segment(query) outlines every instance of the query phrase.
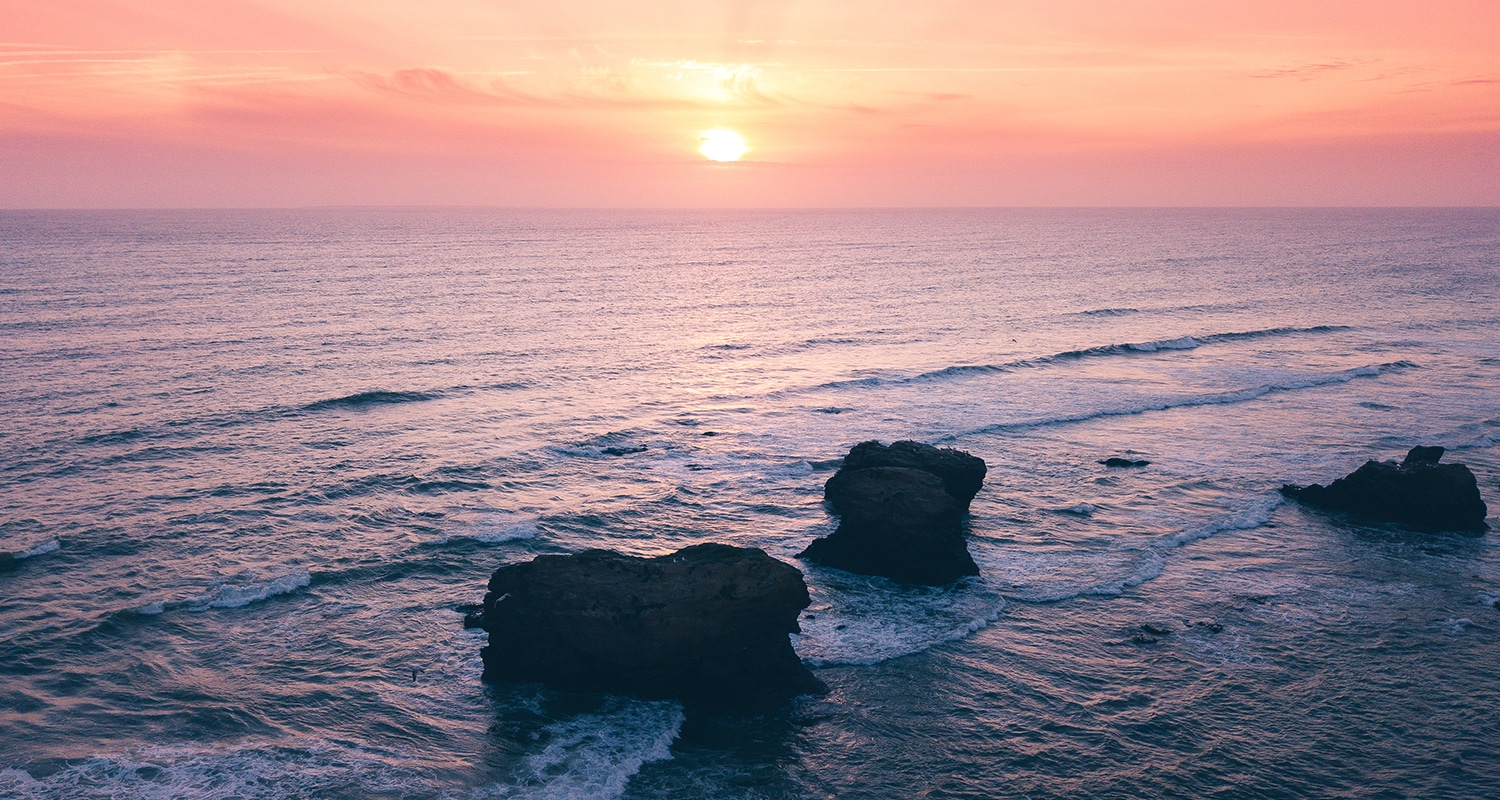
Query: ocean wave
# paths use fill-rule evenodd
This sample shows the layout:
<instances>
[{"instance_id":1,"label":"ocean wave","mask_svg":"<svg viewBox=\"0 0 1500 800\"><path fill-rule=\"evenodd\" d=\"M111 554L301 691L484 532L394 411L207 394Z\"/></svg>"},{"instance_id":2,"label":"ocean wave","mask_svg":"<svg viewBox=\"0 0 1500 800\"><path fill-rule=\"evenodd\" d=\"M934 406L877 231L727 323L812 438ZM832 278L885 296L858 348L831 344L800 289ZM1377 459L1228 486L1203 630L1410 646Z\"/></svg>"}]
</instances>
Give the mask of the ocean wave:
<instances>
[{"instance_id":1,"label":"ocean wave","mask_svg":"<svg viewBox=\"0 0 1500 800\"><path fill-rule=\"evenodd\" d=\"M539 516L502 513L491 516L479 525L476 530L451 535L440 540L437 544L442 544L454 539L462 539L475 541L487 544L497 544L531 539L536 537L540 531L538 525L540 521Z\"/></svg>"},{"instance_id":2,"label":"ocean wave","mask_svg":"<svg viewBox=\"0 0 1500 800\"><path fill-rule=\"evenodd\" d=\"M52 539L41 543L21 552L14 554L17 558L23 559L54 552L60 549L60 544L58 540Z\"/></svg>"},{"instance_id":3,"label":"ocean wave","mask_svg":"<svg viewBox=\"0 0 1500 800\"><path fill-rule=\"evenodd\" d=\"M1166 553L1176 548L1226 532L1255 529L1267 523L1283 501L1279 494L1270 493L1249 498L1202 523L1186 527L1174 533L1157 536L1144 546L1127 546L1098 551L1029 553L1010 551L998 563L982 565L986 573L1009 577L1015 582L1004 593L1007 598L1027 602L1055 602L1083 596L1114 596L1161 576L1167 565Z\"/></svg>"},{"instance_id":4,"label":"ocean wave","mask_svg":"<svg viewBox=\"0 0 1500 800\"><path fill-rule=\"evenodd\" d=\"M128 797L143 800L166 800L185 797L254 800L272 800L276 798L343 796L353 787L360 796L435 796L435 787L419 764L407 764L397 754L323 741L244 743L237 747L202 747L187 745L144 747L127 753L105 754L73 760L39 771L40 778L21 768L0 769L0 796L28 800L99 800Z\"/></svg>"},{"instance_id":5,"label":"ocean wave","mask_svg":"<svg viewBox=\"0 0 1500 800\"><path fill-rule=\"evenodd\" d=\"M938 438L936 443L956 440L967 436L1023 430L1082 422L1114 416L1127 416L1179 408L1213 405L1227 405L1250 401L1271 394L1345 383L1361 378L1375 377L1416 367L1412 362L1403 360L1376 365L1369 365L1296 379L1283 380L1240 389L1200 394L1172 396L1121 407L1089 411L1071 415L993 424Z\"/></svg>"},{"instance_id":6,"label":"ocean wave","mask_svg":"<svg viewBox=\"0 0 1500 800\"><path fill-rule=\"evenodd\" d=\"M223 609L238 608L272 597L293 592L311 584L311 574L306 570L300 570L257 583L234 584L226 583L213 586L204 594L194 598L164 604L165 609L187 608L191 610ZM141 608L140 613L150 613L145 610L149 605Z\"/></svg>"},{"instance_id":7,"label":"ocean wave","mask_svg":"<svg viewBox=\"0 0 1500 800\"><path fill-rule=\"evenodd\" d=\"M1481 421L1462 424L1455 428L1444 432L1420 436L1414 439L1409 436L1385 436L1378 440L1383 445L1398 449L1406 449L1413 445L1440 446L1451 451L1470 449L1485 449L1500 443L1500 418L1490 418Z\"/></svg>"},{"instance_id":8,"label":"ocean wave","mask_svg":"<svg viewBox=\"0 0 1500 800\"><path fill-rule=\"evenodd\" d=\"M572 457L592 458L615 457L642 453L650 450L650 446L635 440L644 432L637 430L622 430L609 432L566 445L553 445L546 448L557 454ZM695 420L691 425L699 424Z\"/></svg>"},{"instance_id":9,"label":"ocean wave","mask_svg":"<svg viewBox=\"0 0 1500 800\"><path fill-rule=\"evenodd\" d=\"M523 769L514 781L492 786L477 796L508 800L615 800L623 795L631 778L647 763L672 759L671 747L680 734L685 717L681 704L670 701L645 701L621 698L610 701L604 713L585 713L547 725L542 751L526 756Z\"/></svg>"},{"instance_id":10,"label":"ocean wave","mask_svg":"<svg viewBox=\"0 0 1500 800\"><path fill-rule=\"evenodd\" d=\"M924 383L977 375L1003 373L1026 369L1039 368L1100 357L1125 356L1189 350L1208 344L1281 336L1317 334L1349 330L1348 326L1321 325L1308 327L1281 327L1244 331L1182 336L1156 340L1101 345L997 364L956 365L906 376L894 377L866 377L828 382L814 386L810 390L820 390Z\"/></svg>"},{"instance_id":11,"label":"ocean wave","mask_svg":"<svg viewBox=\"0 0 1500 800\"><path fill-rule=\"evenodd\" d=\"M23 560L50 553L59 550L61 546L58 540L50 539L24 550L12 552L0 551L0 568L14 565Z\"/></svg>"},{"instance_id":12,"label":"ocean wave","mask_svg":"<svg viewBox=\"0 0 1500 800\"><path fill-rule=\"evenodd\" d=\"M1283 502L1283 498L1276 492L1251 499L1239 508L1210 520L1204 524L1185 529L1176 533L1159 536L1151 544L1158 548L1175 548L1194 541L1208 538L1219 533L1238 530L1249 530L1260 527L1270 520L1273 513Z\"/></svg>"},{"instance_id":13,"label":"ocean wave","mask_svg":"<svg viewBox=\"0 0 1500 800\"><path fill-rule=\"evenodd\" d=\"M791 637L798 655L812 666L845 665L868 665L922 651L942 643L962 639L998 620L1006 601L979 579L967 579L946 587L919 587L896 584L881 578L814 569L812 585L813 602L799 622L802 632Z\"/></svg>"},{"instance_id":14,"label":"ocean wave","mask_svg":"<svg viewBox=\"0 0 1500 800\"><path fill-rule=\"evenodd\" d=\"M1119 548L1100 552L1080 552L1028 554L1011 553L1006 561L997 565L980 567L997 576L1006 576L1013 583L1003 591L1004 596L1013 600L1032 603L1049 603L1087 596L1118 596L1128 589L1159 577L1167 565L1161 553L1151 548L1137 549Z\"/></svg>"},{"instance_id":15,"label":"ocean wave","mask_svg":"<svg viewBox=\"0 0 1500 800\"><path fill-rule=\"evenodd\" d=\"M303 411L320 411L334 409L355 409L387 404L395 404L426 401L436 399L442 395L434 392L396 391L372 390L318 401L302 406Z\"/></svg>"}]
</instances>

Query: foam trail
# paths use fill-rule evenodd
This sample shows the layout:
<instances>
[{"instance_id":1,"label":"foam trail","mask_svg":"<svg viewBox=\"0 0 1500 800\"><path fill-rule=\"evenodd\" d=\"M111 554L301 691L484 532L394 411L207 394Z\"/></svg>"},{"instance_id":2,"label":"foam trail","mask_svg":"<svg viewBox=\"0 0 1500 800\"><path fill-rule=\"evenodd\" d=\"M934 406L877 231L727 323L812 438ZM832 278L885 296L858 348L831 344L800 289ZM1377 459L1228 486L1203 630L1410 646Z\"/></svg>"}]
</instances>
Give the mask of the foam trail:
<instances>
[{"instance_id":1,"label":"foam trail","mask_svg":"<svg viewBox=\"0 0 1500 800\"><path fill-rule=\"evenodd\" d=\"M799 622L802 632L791 637L798 655L812 666L843 664L867 665L918 652L946 642L965 638L999 618L1006 601L980 580L970 579L948 587L907 587L878 578L850 574L813 583L814 602Z\"/></svg>"},{"instance_id":2,"label":"foam trail","mask_svg":"<svg viewBox=\"0 0 1500 800\"><path fill-rule=\"evenodd\" d=\"M1165 568L1165 560L1157 550L1148 548L1141 550L1115 550L1099 553L1046 554L1042 559L1045 568L1053 568L1057 561L1077 561L1063 565L1075 569L1093 567L1095 571L1107 573L1108 577L1095 574L1078 577L1060 577L1041 585L1031 586L1021 585L1006 592L1006 597L1023 602L1041 603L1061 601L1083 596L1113 596L1160 576ZM1026 568L1014 561L996 568L987 570L998 575L1015 574L1019 567L1025 576ZM1123 558L1127 562L1122 573L1116 562ZM1096 562L1102 559L1111 562L1101 567Z\"/></svg>"},{"instance_id":3,"label":"foam trail","mask_svg":"<svg viewBox=\"0 0 1500 800\"><path fill-rule=\"evenodd\" d=\"M1237 530L1249 530L1259 527L1269 521L1274 510L1283 503L1283 498L1277 492L1255 498L1241 508L1230 513L1216 518L1202 525L1186 529L1177 533L1160 536L1153 540L1152 546L1159 548L1174 548L1195 541L1207 538L1219 533Z\"/></svg>"},{"instance_id":4,"label":"foam trail","mask_svg":"<svg viewBox=\"0 0 1500 800\"><path fill-rule=\"evenodd\" d=\"M1253 529L1265 524L1283 501L1279 494L1272 493L1254 497L1239 506L1200 524L1154 538L1143 548L1084 553L1045 554L1031 559L1044 570L1056 571L1059 565L1071 572L1082 570L1087 573L1080 577L1062 576L1038 586L1023 586L1006 594L1012 599L1029 602L1054 602L1082 596L1114 596L1158 577L1164 572L1166 564L1165 552L1224 532ZM1020 555L1014 561L986 570L999 574L1026 574L1026 555ZM1128 559L1122 574L1119 560Z\"/></svg>"}]
</instances>

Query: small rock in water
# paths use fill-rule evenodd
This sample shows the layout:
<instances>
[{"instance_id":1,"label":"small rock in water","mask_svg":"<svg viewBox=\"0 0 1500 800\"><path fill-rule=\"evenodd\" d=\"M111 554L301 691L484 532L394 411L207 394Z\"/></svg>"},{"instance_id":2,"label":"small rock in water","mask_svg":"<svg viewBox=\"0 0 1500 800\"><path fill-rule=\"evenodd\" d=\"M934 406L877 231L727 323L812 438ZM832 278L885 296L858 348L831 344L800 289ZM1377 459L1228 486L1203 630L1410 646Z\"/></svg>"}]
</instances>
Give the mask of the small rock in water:
<instances>
[{"instance_id":1,"label":"small rock in water","mask_svg":"<svg viewBox=\"0 0 1500 800\"><path fill-rule=\"evenodd\" d=\"M1402 463L1371 460L1349 475L1326 486L1315 484L1304 487L1288 484L1281 488L1282 493L1310 506L1327 510L1346 512L1375 521L1395 523L1423 531L1457 531L1481 535L1487 528L1485 521L1487 509L1479 493L1473 473L1463 464L1438 464L1444 448L1419 446L1411 449Z\"/></svg>"},{"instance_id":2,"label":"small rock in water","mask_svg":"<svg viewBox=\"0 0 1500 800\"><path fill-rule=\"evenodd\" d=\"M1148 460L1136 460L1119 457L1111 457L1097 462L1111 468L1131 468L1148 466L1151 462Z\"/></svg>"},{"instance_id":3,"label":"small rock in water","mask_svg":"<svg viewBox=\"0 0 1500 800\"><path fill-rule=\"evenodd\" d=\"M615 446L602 449L602 454L613 456L619 456L644 452L648 450L647 445L635 445L631 446Z\"/></svg>"}]
</instances>

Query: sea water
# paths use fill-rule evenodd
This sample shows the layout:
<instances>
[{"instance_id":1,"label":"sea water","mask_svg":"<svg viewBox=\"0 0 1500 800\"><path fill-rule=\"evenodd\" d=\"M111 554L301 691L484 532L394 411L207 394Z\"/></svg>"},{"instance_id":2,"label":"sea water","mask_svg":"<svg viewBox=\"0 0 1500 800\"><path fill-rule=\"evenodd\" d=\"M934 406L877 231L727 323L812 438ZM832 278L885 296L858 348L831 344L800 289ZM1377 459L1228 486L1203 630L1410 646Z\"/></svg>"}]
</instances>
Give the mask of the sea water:
<instances>
[{"instance_id":1,"label":"sea water","mask_svg":"<svg viewBox=\"0 0 1500 800\"><path fill-rule=\"evenodd\" d=\"M1281 483L1323 481L1424 443L1473 468L1492 513L1500 502L1500 211L1484 210L509 211L505 210L0 212L0 797L27 798L501 798L1480 797L1500 786L1500 555L1495 536L1419 535L1311 512L1281 500ZM792 643L831 691L752 718L693 716L676 704L479 682L482 632L463 630L462 616L498 565L594 547L654 556L707 540L758 547L803 569L813 600ZM991 470L966 524L982 577L939 588L908 587L802 563L794 555L833 527L820 488L852 443L909 438L980 455ZM1140 469L1105 468L1112 455L1151 461Z\"/></svg>"}]
</instances>

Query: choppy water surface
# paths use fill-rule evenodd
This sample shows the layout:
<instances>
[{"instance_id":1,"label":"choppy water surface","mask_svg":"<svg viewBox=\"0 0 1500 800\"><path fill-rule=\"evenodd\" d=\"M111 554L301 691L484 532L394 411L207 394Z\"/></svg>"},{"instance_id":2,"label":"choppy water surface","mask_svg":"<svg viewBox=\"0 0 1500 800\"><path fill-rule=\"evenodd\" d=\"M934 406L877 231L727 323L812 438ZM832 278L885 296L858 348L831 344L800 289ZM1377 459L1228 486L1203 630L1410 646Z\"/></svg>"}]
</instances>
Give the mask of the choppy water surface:
<instances>
[{"instance_id":1,"label":"choppy water surface","mask_svg":"<svg viewBox=\"0 0 1500 800\"><path fill-rule=\"evenodd\" d=\"M1494 211L1067 211L691 213L322 210L290 212L0 213L0 797L692 798L1484 796L1500 782L1500 560L1495 537L1419 536L1332 520L1280 502L1280 483L1323 481L1416 444L1440 444L1475 470L1490 510L1500 512L1500 214ZM708 540L758 546L785 560L832 527L820 499L834 459L865 438L913 438L970 450L991 466L973 510L971 548L985 576L947 589L914 589L801 564L815 598L794 644L832 691L751 720L685 717L677 704L479 684L481 635L460 625L496 565L594 546L652 555ZM1096 462L1114 454L1151 460L1144 470L1109 470Z\"/></svg>"}]
</instances>

